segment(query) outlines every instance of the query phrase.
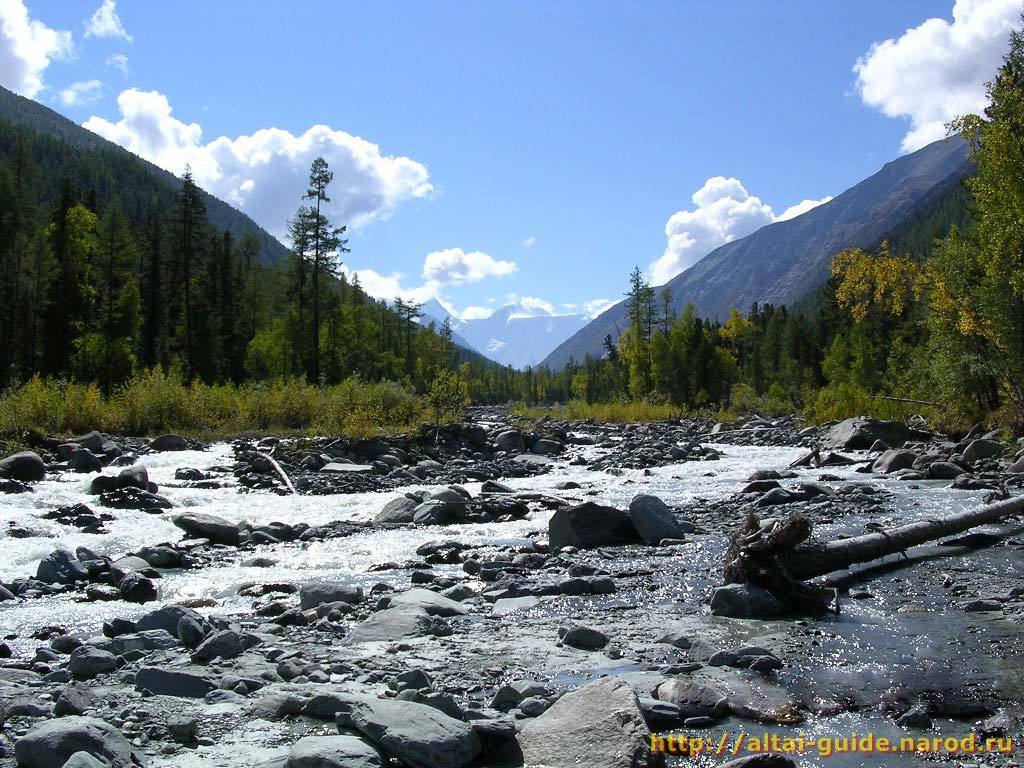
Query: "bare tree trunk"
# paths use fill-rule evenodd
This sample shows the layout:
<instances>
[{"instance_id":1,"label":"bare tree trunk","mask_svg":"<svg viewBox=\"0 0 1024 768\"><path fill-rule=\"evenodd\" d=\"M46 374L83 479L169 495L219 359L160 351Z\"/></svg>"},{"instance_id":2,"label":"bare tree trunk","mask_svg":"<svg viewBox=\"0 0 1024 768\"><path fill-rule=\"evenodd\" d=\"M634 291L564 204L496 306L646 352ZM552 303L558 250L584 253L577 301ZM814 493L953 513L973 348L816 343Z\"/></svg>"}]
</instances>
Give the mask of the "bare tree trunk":
<instances>
[{"instance_id":1,"label":"bare tree trunk","mask_svg":"<svg viewBox=\"0 0 1024 768\"><path fill-rule=\"evenodd\" d=\"M876 560L937 539L965 531L1024 511L1024 495L939 519L919 521L887 531L838 540L819 545L802 544L782 554L779 559L790 576L797 579L807 579L844 569L854 564Z\"/></svg>"}]
</instances>

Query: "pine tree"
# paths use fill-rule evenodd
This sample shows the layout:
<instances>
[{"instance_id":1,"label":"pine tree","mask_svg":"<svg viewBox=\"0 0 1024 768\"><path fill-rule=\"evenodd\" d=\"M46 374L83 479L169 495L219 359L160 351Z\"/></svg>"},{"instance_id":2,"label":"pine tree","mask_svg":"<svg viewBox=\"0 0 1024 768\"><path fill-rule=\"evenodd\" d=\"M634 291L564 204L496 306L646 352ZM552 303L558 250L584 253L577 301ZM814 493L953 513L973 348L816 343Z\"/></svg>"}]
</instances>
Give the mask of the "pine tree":
<instances>
[{"instance_id":1,"label":"pine tree","mask_svg":"<svg viewBox=\"0 0 1024 768\"><path fill-rule=\"evenodd\" d=\"M210 352L195 345L195 327L198 321L195 304L198 284L207 269L208 227L206 206L201 192L195 183L190 169L186 167L176 201L172 236L171 261L165 277L173 299L171 316L174 320L177 351L181 354L185 376L192 377L198 366L197 356Z\"/></svg>"}]
</instances>

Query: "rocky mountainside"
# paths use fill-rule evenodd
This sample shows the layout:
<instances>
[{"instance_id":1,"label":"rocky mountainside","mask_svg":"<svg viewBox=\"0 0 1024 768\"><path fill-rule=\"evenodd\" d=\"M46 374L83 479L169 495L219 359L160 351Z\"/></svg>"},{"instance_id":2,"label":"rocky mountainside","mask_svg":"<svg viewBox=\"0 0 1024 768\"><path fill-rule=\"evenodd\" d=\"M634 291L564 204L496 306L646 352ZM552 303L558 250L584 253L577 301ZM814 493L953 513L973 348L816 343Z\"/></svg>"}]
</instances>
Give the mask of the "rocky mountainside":
<instances>
[{"instance_id":1,"label":"rocky mountainside","mask_svg":"<svg viewBox=\"0 0 1024 768\"><path fill-rule=\"evenodd\" d=\"M129 216L141 221L155 201L165 202L179 189L181 182L176 176L86 129L45 106L0 87L0 120L56 140L66 145L64 166L47 175L55 194L64 175L84 188L95 190L101 205L105 205L105 197L115 194L120 197ZM245 234L255 235L260 244L261 259L266 263L275 263L284 259L288 249L248 216L220 199L203 192L209 221L218 229L229 231L237 241ZM12 152L16 139L14 133L6 130L0 138L0 153Z\"/></svg>"},{"instance_id":2,"label":"rocky mountainside","mask_svg":"<svg viewBox=\"0 0 1024 768\"><path fill-rule=\"evenodd\" d=\"M886 164L880 171L837 196L833 200L792 219L768 225L746 237L721 246L667 283L677 312L693 301L701 315L724 318L733 306L744 311L754 302L781 304L796 301L824 282L830 261L837 252L851 246L874 248L884 236L971 172L965 144L959 139L942 140ZM586 354L599 355L606 334L616 338L627 325L625 302L620 302L597 317L550 353L542 362L553 369L562 369L571 359L582 360Z\"/></svg>"},{"instance_id":3,"label":"rocky mountainside","mask_svg":"<svg viewBox=\"0 0 1024 768\"><path fill-rule=\"evenodd\" d=\"M553 348L587 324L586 316L579 314L557 315L515 304L506 305L485 318L462 320L452 315L436 300L430 300L423 305L421 322L428 323L432 320L439 326L447 316L455 333L455 341L497 362L517 368L538 365Z\"/></svg>"}]
</instances>

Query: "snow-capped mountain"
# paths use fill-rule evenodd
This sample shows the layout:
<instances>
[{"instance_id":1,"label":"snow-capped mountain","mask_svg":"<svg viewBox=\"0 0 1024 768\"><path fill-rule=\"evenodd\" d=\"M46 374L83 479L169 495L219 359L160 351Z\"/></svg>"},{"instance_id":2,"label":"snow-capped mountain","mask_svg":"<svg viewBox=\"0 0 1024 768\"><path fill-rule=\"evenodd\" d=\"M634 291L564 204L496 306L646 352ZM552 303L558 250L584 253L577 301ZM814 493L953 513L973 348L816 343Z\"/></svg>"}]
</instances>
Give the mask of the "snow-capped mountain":
<instances>
[{"instance_id":1,"label":"snow-capped mountain","mask_svg":"<svg viewBox=\"0 0 1024 768\"><path fill-rule=\"evenodd\" d=\"M420 321L423 325L433 321L439 326L448 317L454 332L456 342L468 347L499 363L519 368L537 365L554 349L588 323L588 318L581 314L568 314L562 315L547 313L540 309L514 304L505 305L486 318L461 320L453 315L437 300L432 299L422 304Z\"/></svg>"}]
</instances>

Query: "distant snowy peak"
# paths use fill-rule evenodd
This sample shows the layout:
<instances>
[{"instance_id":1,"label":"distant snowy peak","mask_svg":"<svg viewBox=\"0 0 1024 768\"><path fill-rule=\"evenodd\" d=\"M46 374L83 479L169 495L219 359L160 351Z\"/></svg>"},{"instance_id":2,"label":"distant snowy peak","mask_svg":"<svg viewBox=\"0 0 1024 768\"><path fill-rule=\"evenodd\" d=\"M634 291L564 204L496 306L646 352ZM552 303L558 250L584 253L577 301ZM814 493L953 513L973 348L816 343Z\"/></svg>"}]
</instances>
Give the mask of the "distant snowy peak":
<instances>
[{"instance_id":1,"label":"distant snowy peak","mask_svg":"<svg viewBox=\"0 0 1024 768\"><path fill-rule=\"evenodd\" d=\"M420 322L425 325L432 321L439 326L448 318L456 338L456 343L461 343L497 362L517 368L537 365L551 351L587 324L587 317L579 314L558 315L550 313L543 308L512 303L495 310L489 317L460 320L434 298L422 304Z\"/></svg>"}]
</instances>

